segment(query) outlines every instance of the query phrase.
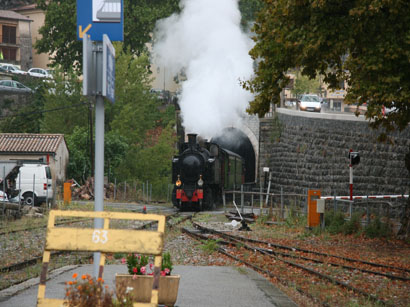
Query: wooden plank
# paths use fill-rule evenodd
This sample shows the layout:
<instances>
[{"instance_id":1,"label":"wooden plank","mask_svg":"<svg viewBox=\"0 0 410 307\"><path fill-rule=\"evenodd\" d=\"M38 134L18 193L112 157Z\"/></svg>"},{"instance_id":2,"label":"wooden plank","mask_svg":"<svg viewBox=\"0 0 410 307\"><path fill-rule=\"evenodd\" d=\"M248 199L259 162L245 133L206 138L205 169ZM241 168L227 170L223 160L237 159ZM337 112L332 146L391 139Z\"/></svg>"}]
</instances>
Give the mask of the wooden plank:
<instances>
[{"instance_id":1,"label":"wooden plank","mask_svg":"<svg viewBox=\"0 0 410 307\"><path fill-rule=\"evenodd\" d=\"M39 298L37 302L37 307L63 307L67 305L64 305L65 300L58 299L40 298Z\"/></svg>"},{"instance_id":2,"label":"wooden plank","mask_svg":"<svg viewBox=\"0 0 410 307\"><path fill-rule=\"evenodd\" d=\"M157 304L149 303L135 303L134 302L133 307L155 307L159 306Z\"/></svg>"},{"instance_id":3,"label":"wooden plank","mask_svg":"<svg viewBox=\"0 0 410 307\"><path fill-rule=\"evenodd\" d=\"M165 215L149 214L134 213L120 212L111 212L101 211L97 212L93 211L70 211L56 210L52 210L49 212L55 216L74 217L102 218L115 219L123 219L151 221L157 221L159 222L163 220L165 222Z\"/></svg>"},{"instance_id":4,"label":"wooden plank","mask_svg":"<svg viewBox=\"0 0 410 307\"><path fill-rule=\"evenodd\" d=\"M49 251L54 250L81 251L106 252L122 252L126 253L135 252L152 255L161 255L163 247L163 233L150 231L111 229L107 230L101 229L95 229L65 228L61 227L57 228L48 228L45 249Z\"/></svg>"}]
</instances>

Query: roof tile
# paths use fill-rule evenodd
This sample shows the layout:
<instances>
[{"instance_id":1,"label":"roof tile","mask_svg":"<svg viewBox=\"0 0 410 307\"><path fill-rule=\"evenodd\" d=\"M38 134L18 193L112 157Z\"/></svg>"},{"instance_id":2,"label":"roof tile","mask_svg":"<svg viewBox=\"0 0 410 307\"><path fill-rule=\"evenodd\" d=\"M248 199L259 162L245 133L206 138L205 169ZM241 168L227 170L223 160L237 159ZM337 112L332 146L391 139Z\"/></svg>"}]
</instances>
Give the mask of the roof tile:
<instances>
[{"instance_id":1,"label":"roof tile","mask_svg":"<svg viewBox=\"0 0 410 307\"><path fill-rule=\"evenodd\" d=\"M8 152L23 153L27 152L34 153L55 153L57 150L60 144L64 139L64 134L36 134L14 133L0 133L0 153Z\"/></svg>"}]
</instances>

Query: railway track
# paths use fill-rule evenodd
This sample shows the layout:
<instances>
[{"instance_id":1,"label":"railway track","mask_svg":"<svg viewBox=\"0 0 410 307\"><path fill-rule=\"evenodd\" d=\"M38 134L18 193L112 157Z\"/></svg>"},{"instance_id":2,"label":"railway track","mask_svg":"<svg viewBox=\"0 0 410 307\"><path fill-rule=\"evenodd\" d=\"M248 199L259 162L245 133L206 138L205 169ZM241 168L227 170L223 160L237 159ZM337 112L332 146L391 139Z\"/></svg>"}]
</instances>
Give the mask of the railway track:
<instances>
[{"instance_id":1,"label":"railway track","mask_svg":"<svg viewBox=\"0 0 410 307\"><path fill-rule=\"evenodd\" d=\"M321 253L313 250L303 249L250 239L222 232L193 223L195 228L199 229L201 233L197 233L184 228L184 232L200 240L214 240L225 247L219 247L218 251L251 267L284 284L296 288L299 292L308 293L309 285L298 282L298 274L309 274L325 283L324 289L334 289L335 286L344 288L348 292L352 292L381 305L390 305L389 297L385 297L385 293L378 288L387 279L399 283L404 287L410 287L409 269L362 260ZM316 297L316 301L325 306L329 304L326 299Z\"/></svg>"},{"instance_id":2,"label":"railway track","mask_svg":"<svg viewBox=\"0 0 410 307\"><path fill-rule=\"evenodd\" d=\"M5 286L0 284L0 290L1 290L14 285L22 282L35 276L28 276L24 273L32 267L39 266L41 263L43 255L42 253L34 256L29 259L4 266L0 267L0 273L4 274L13 275L19 275L20 271L25 278L16 278L16 280L12 280ZM51 259L57 259L63 255L69 257L69 255L74 255L74 259L77 264L87 263L88 259L92 258L92 253L72 253L64 251L58 251L51 253ZM188 219L192 219L192 214L186 214L182 215L176 212L167 215L167 227L172 228L183 222ZM151 228L156 222L149 221L151 222L145 222L138 226L129 228L130 229L138 230ZM91 222L92 219L82 219L81 221L77 220L74 222ZM73 221L64 221L66 222L59 225L62 225ZM44 228L44 232L46 227L39 227L41 226L35 228L38 229Z\"/></svg>"}]
</instances>

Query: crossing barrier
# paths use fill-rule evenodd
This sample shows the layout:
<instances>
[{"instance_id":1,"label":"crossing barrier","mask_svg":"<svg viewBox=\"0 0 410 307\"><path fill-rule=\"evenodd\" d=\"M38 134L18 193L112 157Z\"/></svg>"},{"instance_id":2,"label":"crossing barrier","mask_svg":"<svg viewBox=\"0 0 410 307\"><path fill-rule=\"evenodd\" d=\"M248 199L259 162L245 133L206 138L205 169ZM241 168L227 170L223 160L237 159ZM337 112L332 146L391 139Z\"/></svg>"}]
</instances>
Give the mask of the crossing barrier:
<instances>
[{"instance_id":1,"label":"crossing barrier","mask_svg":"<svg viewBox=\"0 0 410 307\"><path fill-rule=\"evenodd\" d=\"M63 306L65 301L60 299L45 298L47 273L50 256L50 251L78 251L101 252L99 271L99 277L103 278L103 272L105 261L105 253L137 253L151 255L155 255L154 268L154 279L150 303L134 303L134 307L153 307L158 305L158 297L159 279L161 267L165 225L166 220L164 215L112 212L103 212L71 211L51 210L49 216L45 248L43 256L43 263L38 292L37 306L46 307L52 307ZM102 229L86 228L78 228L56 227L55 222L57 217L73 217L96 218L104 219L104 225ZM157 231L123 229L110 229L109 224L111 219L128 220L153 221L158 221Z\"/></svg>"}]
</instances>

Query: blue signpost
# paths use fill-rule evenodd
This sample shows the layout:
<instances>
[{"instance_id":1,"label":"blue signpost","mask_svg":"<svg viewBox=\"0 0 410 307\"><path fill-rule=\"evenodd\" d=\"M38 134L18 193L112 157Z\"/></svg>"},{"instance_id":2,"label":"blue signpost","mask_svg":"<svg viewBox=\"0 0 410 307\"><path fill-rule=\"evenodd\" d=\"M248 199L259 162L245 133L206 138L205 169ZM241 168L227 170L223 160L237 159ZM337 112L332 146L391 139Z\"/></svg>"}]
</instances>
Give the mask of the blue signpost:
<instances>
[{"instance_id":1,"label":"blue signpost","mask_svg":"<svg viewBox=\"0 0 410 307\"><path fill-rule=\"evenodd\" d=\"M123 41L123 25L124 21L123 12L123 0L77 0L77 39L82 40L85 34L89 35L92 41L103 41L103 34L105 34L109 37L111 41Z\"/></svg>"},{"instance_id":2,"label":"blue signpost","mask_svg":"<svg viewBox=\"0 0 410 307\"><path fill-rule=\"evenodd\" d=\"M115 76L115 50L110 41L123 41L123 0L77 0L77 29L78 39L83 41L83 94L95 96L95 175L94 193L95 199L94 211L104 211L104 96L112 102L114 102ZM94 253L94 277L101 277L102 269L101 265L105 262L100 253ZM94 220L94 229L103 229L103 220L99 218Z\"/></svg>"}]
</instances>

